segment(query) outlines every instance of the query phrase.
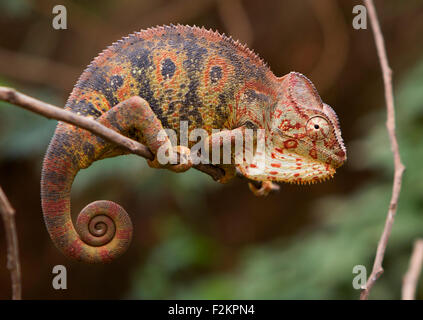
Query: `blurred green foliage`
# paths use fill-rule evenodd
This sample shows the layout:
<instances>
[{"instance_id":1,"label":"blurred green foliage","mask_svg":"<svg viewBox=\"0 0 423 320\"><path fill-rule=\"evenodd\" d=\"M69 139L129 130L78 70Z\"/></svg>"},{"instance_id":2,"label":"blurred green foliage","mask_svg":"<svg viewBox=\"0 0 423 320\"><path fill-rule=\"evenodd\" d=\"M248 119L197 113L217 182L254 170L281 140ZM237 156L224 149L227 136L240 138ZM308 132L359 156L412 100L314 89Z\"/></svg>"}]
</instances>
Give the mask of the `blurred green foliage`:
<instances>
[{"instance_id":1,"label":"blurred green foliage","mask_svg":"<svg viewBox=\"0 0 423 320\"><path fill-rule=\"evenodd\" d=\"M24 17L28 15L31 9L32 4L31 1L27 0L3 0L1 1L0 2L0 11L6 16L12 17L16 19L18 19Z\"/></svg>"},{"instance_id":2,"label":"blurred green foliage","mask_svg":"<svg viewBox=\"0 0 423 320\"><path fill-rule=\"evenodd\" d=\"M16 106L14 106L4 102L0 102L0 142L1 158L4 160L16 159L42 155L46 148L46 141L49 141L54 131L56 121L46 121L45 118ZM49 92L43 92L37 91L35 96L42 100L56 102L54 96ZM5 86L10 86L10 84L0 81L0 85Z\"/></svg>"},{"instance_id":3,"label":"blurred green foliage","mask_svg":"<svg viewBox=\"0 0 423 320\"><path fill-rule=\"evenodd\" d=\"M202 237L174 217L177 223L166 223L161 242L140 267L134 278L130 298L231 299L357 299L360 293L352 287L354 265L365 265L370 273L378 240L383 228L391 193L393 173L393 161L385 124L385 109L381 104L379 112L370 114L361 123L364 132L369 133L353 143L348 152L360 153L360 162L352 164L358 169L371 169L379 173L377 177L354 193L345 197L324 198L316 204L316 214L322 218L320 226L305 230L288 241L276 241L252 248L245 249L236 267L228 272L213 273L201 272L192 280L180 276L184 271L194 269L206 263L213 263L212 259L219 256L210 241ZM387 250L384 264L385 272L372 291L371 298L380 299L400 298L402 275L407 271L413 240L423 235L423 171L421 167L423 155L423 61L409 72L396 91L397 128L401 154L407 170L404 176L403 185L397 216ZM423 298L423 285L419 286L418 297Z\"/></svg>"}]
</instances>

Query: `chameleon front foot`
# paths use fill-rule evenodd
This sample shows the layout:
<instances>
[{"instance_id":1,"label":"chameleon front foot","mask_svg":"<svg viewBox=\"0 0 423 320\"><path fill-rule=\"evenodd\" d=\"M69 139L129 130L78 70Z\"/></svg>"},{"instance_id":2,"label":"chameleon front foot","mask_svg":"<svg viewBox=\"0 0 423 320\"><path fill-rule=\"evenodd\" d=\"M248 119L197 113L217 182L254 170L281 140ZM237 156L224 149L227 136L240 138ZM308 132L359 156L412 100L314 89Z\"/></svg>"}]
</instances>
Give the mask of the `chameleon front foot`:
<instances>
[{"instance_id":1,"label":"chameleon front foot","mask_svg":"<svg viewBox=\"0 0 423 320\"><path fill-rule=\"evenodd\" d=\"M177 173L184 172L191 168L193 164L191 156L191 152L189 148L182 146L178 145L172 147L172 152L176 158L177 164L162 164L159 160L156 153L154 160L147 160L148 165L152 168L159 169L167 169Z\"/></svg>"},{"instance_id":2,"label":"chameleon front foot","mask_svg":"<svg viewBox=\"0 0 423 320\"><path fill-rule=\"evenodd\" d=\"M275 184L270 181L263 181L260 188L255 187L251 182L249 183L248 184L249 188L253 193L256 196L267 196L270 192L275 191L279 191L280 188L279 185Z\"/></svg>"}]
</instances>

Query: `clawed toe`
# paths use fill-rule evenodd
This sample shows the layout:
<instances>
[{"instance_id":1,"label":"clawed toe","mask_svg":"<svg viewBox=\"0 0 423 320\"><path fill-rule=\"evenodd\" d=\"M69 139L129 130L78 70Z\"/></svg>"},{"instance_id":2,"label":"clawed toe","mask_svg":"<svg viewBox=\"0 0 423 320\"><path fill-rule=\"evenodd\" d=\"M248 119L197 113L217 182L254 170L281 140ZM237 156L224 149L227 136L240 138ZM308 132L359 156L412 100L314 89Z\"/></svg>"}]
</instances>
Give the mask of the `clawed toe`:
<instances>
[{"instance_id":1,"label":"clawed toe","mask_svg":"<svg viewBox=\"0 0 423 320\"><path fill-rule=\"evenodd\" d=\"M262 188L256 188L252 183L248 183L249 188L253 193L256 196L267 196L270 192L274 191L278 191L280 189L279 185L275 184L270 181L263 181L261 187Z\"/></svg>"},{"instance_id":2,"label":"clawed toe","mask_svg":"<svg viewBox=\"0 0 423 320\"><path fill-rule=\"evenodd\" d=\"M190 149L186 147L182 146L176 146L172 148L175 155L177 164L161 164L158 160L156 155L155 160L147 160L148 165L152 168L159 169L163 168L170 170L174 172L184 172L191 168L193 164L192 162Z\"/></svg>"}]
</instances>

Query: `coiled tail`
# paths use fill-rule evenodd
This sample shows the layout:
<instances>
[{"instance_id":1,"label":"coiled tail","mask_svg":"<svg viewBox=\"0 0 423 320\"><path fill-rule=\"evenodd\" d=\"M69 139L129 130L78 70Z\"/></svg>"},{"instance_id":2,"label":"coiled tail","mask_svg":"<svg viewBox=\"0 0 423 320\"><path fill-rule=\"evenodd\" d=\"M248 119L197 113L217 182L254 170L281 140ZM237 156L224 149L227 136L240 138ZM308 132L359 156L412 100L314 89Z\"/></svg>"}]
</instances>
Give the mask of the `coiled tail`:
<instances>
[{"instance_id":1,"label":"coiled tail","mask_svg":"<svg viewBox=\"0 0 423 320\"><path fill-rule=\"evenodd\" d=\"M132 237L132 223L126 211L116 203L109 201L95 201L84 208L78 216L75 229L71 216L70 194L72 184L76 175L81 168L86 168L94 161L100 158L117 155L112 146L101 139L86 131L64 123L59 123L45 156L43 165L41 181L41 197L44 219L51 238L57 247L67 256L74 259L90 263L99 263L110 262L125 252L129 245Z\"/></svg>"}]
</instances>

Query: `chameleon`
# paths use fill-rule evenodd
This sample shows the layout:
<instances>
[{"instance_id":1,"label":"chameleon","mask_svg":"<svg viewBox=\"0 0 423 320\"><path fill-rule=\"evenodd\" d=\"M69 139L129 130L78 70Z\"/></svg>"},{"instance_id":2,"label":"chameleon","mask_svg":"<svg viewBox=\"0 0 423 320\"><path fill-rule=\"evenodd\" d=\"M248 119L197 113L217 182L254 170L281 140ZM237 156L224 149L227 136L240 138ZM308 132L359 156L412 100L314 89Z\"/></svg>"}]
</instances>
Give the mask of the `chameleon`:
<instances>
[{"instance_id":1,"label":"chameleon","mask_svg":"<svg viewBox=\"0 0 423 320\"><path fill-rule=\"evenodd\" d=\"M265 62L251 49L228 36L202 27L178 25L170 25L151 28L130 34L106 48L89 64L76 83L65 105L66 110L95 120L119 133L146 145L155 156L155 160L147 160L150 167L167 169L181 173L192 167L190 149L192 142L187 146L180 145L180 141L172 142L168 136L157 139L162 129L171 129L179 134L183 120L190 131L201 127L210 135L206 143L213 143L214 139L250 129L264 131L264 161L258 166L254 161L231 164L209 164L222 168L225 174L220 182L224 183L230 180L236 171L248 179L263 182L260 189L250 185L251 190L257 195L267 194L274 186L273 182L284 182L302 184L323 181L333 176L337 168L346 161L346 153L337 116L333 109L323 102L312 82L299 72L291 72L281 77L275 76ZM114 202L103 200L93 202L80 211L74 226L71 215L70 196L73 181L79 170L88 168L94 161L126 154L127 151L85 130L64 122L59 121L44 158L41 179L41 201L45 224L52 240L58 249L70 258L89 263L105 263L114 260L128 248L133 232L131 220L125 210ZM164 145L180 160L175 164L161 164L156 155Z\"/></svg>"}]
</instances>

